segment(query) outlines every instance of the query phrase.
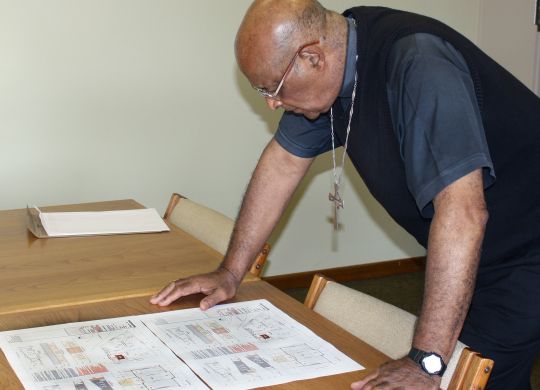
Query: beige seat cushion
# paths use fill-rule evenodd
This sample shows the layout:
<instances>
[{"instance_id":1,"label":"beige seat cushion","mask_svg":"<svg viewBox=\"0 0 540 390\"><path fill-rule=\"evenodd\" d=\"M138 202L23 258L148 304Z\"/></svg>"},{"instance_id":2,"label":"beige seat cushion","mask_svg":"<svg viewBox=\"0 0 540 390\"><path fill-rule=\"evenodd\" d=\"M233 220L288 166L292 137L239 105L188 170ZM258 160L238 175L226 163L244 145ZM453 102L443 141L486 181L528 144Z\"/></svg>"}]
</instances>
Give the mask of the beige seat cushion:
<instances>
[{"instance_id":1,"label":"beige seat cushion","mask_svg":"<svg viewBox=\"0 0 540 390\"><path fill-rule=\"evenodd\" d=\"M206 207L187 199L183 198L178 203L169 217L168 220L175 225L200 240L220 253L225 254L234 225L234 221L226 216L212 209Z\"/></svg>"},{"instance_id":2,"label":"beige seat cushion","mask_svg":"<svg viewBox=\"0 0 540 390\"><path fill-rule=\"evenodd\" d=\"M406 355L411 347L415 324L417 317L397 307L366 294L331 281L326 284L315 306L314 310L370 345L384 353L393 359L398 359ZM446 389L449 383L464 345L459 341L442 379L441 388Z\"/></svg>"}]
</instances>

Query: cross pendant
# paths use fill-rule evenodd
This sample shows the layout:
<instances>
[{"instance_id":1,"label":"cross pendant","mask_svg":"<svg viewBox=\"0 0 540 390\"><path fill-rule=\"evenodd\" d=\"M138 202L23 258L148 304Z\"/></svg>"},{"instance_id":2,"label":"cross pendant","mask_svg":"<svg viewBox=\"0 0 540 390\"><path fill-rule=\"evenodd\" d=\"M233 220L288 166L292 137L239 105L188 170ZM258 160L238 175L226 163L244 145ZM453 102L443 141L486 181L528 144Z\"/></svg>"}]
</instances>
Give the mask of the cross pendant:
<instances>
[{"instance_id":1,"label":"cross pendant","mask_svg":"<svg viewBox=\"0 0 540 390\"><path fill-rule=\"evenodd\" d=\"M333 193L329 193L329 200L334 203L334 230L336 230L337 232L338 226L338 211L340 208L344 208L344 204L342 199L339 193L339 187L337 183L334 183L334 191Z\"/></svg>"}]
</instances>

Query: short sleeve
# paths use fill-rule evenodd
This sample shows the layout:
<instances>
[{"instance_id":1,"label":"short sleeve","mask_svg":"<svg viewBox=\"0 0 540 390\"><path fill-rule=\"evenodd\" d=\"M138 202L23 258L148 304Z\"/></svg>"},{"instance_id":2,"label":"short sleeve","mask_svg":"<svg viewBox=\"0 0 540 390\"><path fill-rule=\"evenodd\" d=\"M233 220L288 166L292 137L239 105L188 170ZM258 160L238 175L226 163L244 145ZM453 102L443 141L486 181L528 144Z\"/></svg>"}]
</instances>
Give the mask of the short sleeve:
<instances>
[{"instance_id":1,"label":"short sleeve","mask_svg":"<svg viewBox=\"0 0 540 390\"><path fill-rule=\"evenodd\" d=\"M303 116L292 112L284 112L279 124L275 137L276 141L287 151L299 157L307 158L311 158L330 150L332 147L330 121L328 114L323 114L314 120L310 120ZM336 147L341 146L336 138Z\"/></svg>"},{"instance_id":2,"label":"short sleeve","mask_svg":"<svg viewBox=\"0 0 540 390\"><path fill-rule=\"evenodd\" d=\"M484 173L484 187L491 185L495 179L495 173L489 152L472 80L464 59L453 47L439 38L428 34L416 34L400 40L394 46L388 65L388 81L387 90L394 128L400 144L401 155L405 165L407 184L423 216L428 218L433 216L433 200L440 191L458 179L477 169L482 168Z\"/></svg>"}]
</instances>

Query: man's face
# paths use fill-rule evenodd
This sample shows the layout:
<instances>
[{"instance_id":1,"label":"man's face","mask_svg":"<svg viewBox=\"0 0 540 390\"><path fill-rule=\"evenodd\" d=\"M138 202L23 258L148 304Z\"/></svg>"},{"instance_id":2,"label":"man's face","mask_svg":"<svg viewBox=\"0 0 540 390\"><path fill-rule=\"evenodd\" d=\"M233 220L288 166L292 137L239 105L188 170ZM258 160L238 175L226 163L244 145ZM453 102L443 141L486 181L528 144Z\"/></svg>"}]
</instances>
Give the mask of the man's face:
<instances>
[{"instance_id":1,"label":"man's face","mask_svg":"<svg viewBox=\"0 0 540 390\"><path fill-rule=\"evenodd\" d=\"M295 83L291 83L290 88L284 88L283 93L279 96L279 100L268 98L266 100L268 106L274 110L280 107L287 111L291 111L297 114L301 114L309 119L314 120L320 115L328 111L333 103L334 99L325 94L318 85L309 82L309 80L299 80Z\"/></svg>"},{"instance_id":2,"label":"man's face","mask_svg":"<svg viewBox=\"0 0 540 390\"><path fill-rule=\"evenodd\" d=\"M325 73L320 65L320 57L313 45L318 44L318 41L300 47L282 75L269 68L250 77L249 72L246 73L255 89L259 91L266 100L268 107L274 110L280 107L287 111L291 111L305 116L310 119L316 119L319 115L328 111L336 98L333 88L328 88L325 84Z\"/></svg>"}]
</instances>

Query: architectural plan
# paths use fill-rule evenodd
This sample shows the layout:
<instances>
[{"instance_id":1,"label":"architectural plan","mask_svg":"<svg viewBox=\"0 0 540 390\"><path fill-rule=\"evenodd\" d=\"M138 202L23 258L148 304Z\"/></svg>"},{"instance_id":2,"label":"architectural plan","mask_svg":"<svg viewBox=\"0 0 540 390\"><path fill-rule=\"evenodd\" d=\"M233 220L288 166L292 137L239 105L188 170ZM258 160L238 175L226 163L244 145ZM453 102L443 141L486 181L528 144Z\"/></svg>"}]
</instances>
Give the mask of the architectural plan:
<instances>
[{"instance_id":1,"label":"architectural plan","mask_svg":"<svg viewBox=\"0 0 540 390\"><path fill-rule=\"evenodd\" d=\"M25 389L46 390L114 390L118 389L133 390L166 389L208 389L187 366L182 363L174 354L159 341L137 317L125 317L115 319L76 323L3 332L0 333L0 346Z\"/></svg>"},{"instance_id":2,"label":"architectural plan","mask_svg":"<svg viewBox=\"0 0 540 390\"><path fill-rule=\"evenodd\" d=\"M204 312L198 308L112 319L68 324L4 332L0 332L0 346L25 388L40 390L86 390L207 389L243 389L247 389L363 369L363 367L264 299L216 306Z\"/></svg>"},{"instance_id":3,"label":"architectural plan","mask_svg":"<svg viewBox=\"0 0 540 390\"><path fill-rule=\"evenodd\" d=\"M211 387L217 389L243 389L277 384L292 381L330 375L364 369L359 365L308 329L265 300L256 300L218 306L214 309L203 312L198 309L193 309L155 314L146 318L145 323L162 341Z\"/></svg>"}]
</instances>

